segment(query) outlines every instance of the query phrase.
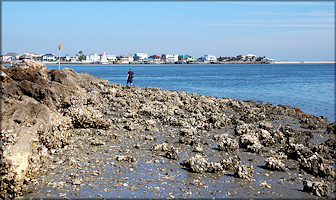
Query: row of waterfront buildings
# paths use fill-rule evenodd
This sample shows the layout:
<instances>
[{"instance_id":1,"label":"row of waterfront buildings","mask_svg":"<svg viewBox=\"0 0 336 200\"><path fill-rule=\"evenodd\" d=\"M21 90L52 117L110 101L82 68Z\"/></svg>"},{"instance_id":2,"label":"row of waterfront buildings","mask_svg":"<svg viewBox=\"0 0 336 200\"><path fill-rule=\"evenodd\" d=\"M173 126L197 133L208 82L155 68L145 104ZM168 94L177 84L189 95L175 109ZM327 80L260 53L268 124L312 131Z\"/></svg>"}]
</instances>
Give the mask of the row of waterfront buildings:
<instances>
[{"instance_id":1,"label":"row of waterfront buildings","mask_svg":"<svg viewBox=\"0 0 336 200\"><path fill-rule=\"evenodd\" d=\"M162 64L178 64L201 63L271 63L275 61L273 59L269 59L265 57L258 57L252 54L243 55L239 55L235 57L217 57L213 55L205 55L197 59L196 60L193 56L187 55L171 54L153 55L148 56L148 53L136 53L132 56L118 56L105 54L98 54L96 53L88 55L84 55L81 51L80 53L75 55L68 55L61 57L56 56L52 53L45 54L29 53L18 54L16 53L7 53L1 56L1 61L5 63L9 63L18 61L23 60L33 60L38 61L44 63L55 63L60 61L70 63L97 64Z\"/></svg>"}]
</instances>

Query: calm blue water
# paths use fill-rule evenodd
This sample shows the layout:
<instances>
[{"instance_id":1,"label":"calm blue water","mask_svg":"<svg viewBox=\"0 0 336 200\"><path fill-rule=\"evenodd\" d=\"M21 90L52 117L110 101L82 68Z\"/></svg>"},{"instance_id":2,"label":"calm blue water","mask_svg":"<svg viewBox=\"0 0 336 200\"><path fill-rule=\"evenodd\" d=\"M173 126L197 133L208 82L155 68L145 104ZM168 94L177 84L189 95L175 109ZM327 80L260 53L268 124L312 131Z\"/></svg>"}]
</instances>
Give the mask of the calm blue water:
<instances>
[{"instance_id":1,"label":"calm blue water","mask_svg":"<svg viewBox=\"0 0 336 200\"><path fill-rule=\"evenodd\" d=\"M263 100L264 103L269 102L275 105L282 104L297 107L306 113L321 116L327 117L329 121L335 121L335 68L334 64L277 64L231 65L228 64L224 65L119 65L64 65L60 68L68 67L78 72L87 72L94 76L108 80L112 83L126 84L126 75L130 66L135 74L134 84L140 87L147 87L145 86L157 87L168 90L182 90L186 92L213 96L218 97L228 97L241 100ZM51 69L58 69L58 65L47 65Z\"/></svg>"}]
</instances>

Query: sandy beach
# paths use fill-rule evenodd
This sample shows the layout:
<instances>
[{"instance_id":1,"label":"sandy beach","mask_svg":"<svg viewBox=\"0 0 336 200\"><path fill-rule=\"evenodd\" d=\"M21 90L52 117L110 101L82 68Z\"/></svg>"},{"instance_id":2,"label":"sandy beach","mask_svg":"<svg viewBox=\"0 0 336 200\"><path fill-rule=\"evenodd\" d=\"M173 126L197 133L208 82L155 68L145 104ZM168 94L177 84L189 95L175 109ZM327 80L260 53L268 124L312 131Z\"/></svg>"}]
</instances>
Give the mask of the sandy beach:
<instances>
[{"instance_id":1,"label":"sandy beach","mask_svg":"<svg viewBox=\"0 0 336 200\"><path fill-rule=\"evenodd\" d=\"M275 64L331 64L335 63L335 61L275 61Z\"/></svg>"}]
</instances>

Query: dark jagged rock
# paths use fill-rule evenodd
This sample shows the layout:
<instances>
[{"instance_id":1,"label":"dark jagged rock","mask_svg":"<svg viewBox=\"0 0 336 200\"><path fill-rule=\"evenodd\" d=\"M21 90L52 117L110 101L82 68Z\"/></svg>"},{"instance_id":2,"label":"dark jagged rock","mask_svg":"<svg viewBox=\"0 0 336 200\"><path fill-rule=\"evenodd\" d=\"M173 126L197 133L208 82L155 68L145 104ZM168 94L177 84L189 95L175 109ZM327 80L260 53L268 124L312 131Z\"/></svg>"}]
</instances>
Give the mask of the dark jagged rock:
<instances>
[{"instance_id":1,"label":"dark jagged rock","mask_svg":"<svg viewBox=\"0 0 336 200\"><path fill-rule=\"evenodd\" d=\"M303 183L303 191L308 192L320 197L326 197L331 193L331 189L330 185L329 185L323 181L319 182L313 182L308 180L304 180Z\"/></svg>"},{"instance_id":2,"label":"dark jagged rock","mask_svg":"<svg viewBox=\"0 0 336 200\"><path fill-rule=\"evenodd\" d=\"M173 147L171 147L166 153L166 157L169 159L177 160L178 156L178 152L177 149L176 149Z\"/></svg>"},{"instance_id":3,"label":"dark jagged rock","mask_svg":"<svg viewBox=\"0 0 336 200\"><path fill-rule=\"evenodd\" d=\"M300 159L301 161L300 165L302 169L303 169L312 174L316 176L325 177L330 180L335 180L336 176L336 173L333 167L333 166L326 164L324 159L318 154L316 153L309 157L303 157Z\"/></svg>"},{"instance_id":4,"label":"dark jagged rock","mask_svg":"<svg viewBox=\"0 0 336 200\"><path fill-rule=\"evenodd\" d=\"M233 157L226 158L220 161L221 164L223 168L223 170L232 171L230 172L235 172L240 164L241 164L240 158L237 156L231 156Z\"/></svg>"},{"instance_id":5,"label":"dark jagged rock","mask_svg":"<svg viewBox=\"0 0 336 200\"><path fill-rule=\"evenodd\" d=\"M245 179L249 181L253 181L253 173L254 171L253 166L243 165L239 165L236 170L234 174L235 177Z\"/></svg>"}]
</instances>

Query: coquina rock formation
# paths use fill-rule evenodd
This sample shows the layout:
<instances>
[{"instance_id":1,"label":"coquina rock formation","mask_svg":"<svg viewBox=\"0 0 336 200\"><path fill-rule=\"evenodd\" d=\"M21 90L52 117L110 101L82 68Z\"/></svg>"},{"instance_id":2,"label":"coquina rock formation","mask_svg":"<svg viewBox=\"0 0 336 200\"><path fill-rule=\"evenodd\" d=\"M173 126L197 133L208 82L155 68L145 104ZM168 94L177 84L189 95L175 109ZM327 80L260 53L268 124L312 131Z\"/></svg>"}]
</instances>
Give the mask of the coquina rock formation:
<instances>
[{"instance_id":1,"label":"coquina rock formation","mask_svg":"<svg viewBox=\"0 0 336 200\"><path fill-rule=\"evenodd\" d=\"M330 193L325 185L329 181L334 182L336 177L334 168L335 152L335 123L330 123L327 119L306 114L299 109L283 105L275 106L269 103L250 101L240 101L228 98L218 98L207 96L187 93L182 91L169 91L151 87L141 88L112 84L106 80L97 78L85 73L78 73L71 69L51 70L38 62L29 61L25 63L9 67L1 66L1 166L0 170L1 176L0 197L5 198L12 198L21 194L22 186L28 182L27 176L34 176L49 156L70 144L69 140L76 130L83 129L151 132L156 126L169 126L177 130L174 137L178 138L180 144L192 147L193 151L201 153L181 163L187 170L198 173L219 173L227 171L236 177L245 179L249 181L253 181L253 167L246 164L242 165L236 153L240 151L245 151L265 156L265 168L271 170L284 171L287 167L298 168L321 179L324 183L304 184L305 190L316 195L326 196ZM202 142L202 137L210 137L208 132L215 132L219 130L224 133L215 134L211 138L218 146L218 151L223 151L236 155L216 162L210 161L202 155L203 149L208 148L206 143ZM144 139L153 142L153 151L163 151L167 159L177 160L180 152L171 144L165 143L157 143L151 135ZM315 144L310 143L316 132L328 138L321 143ZM288 159L295 161L295 166L285 166L284 162ZM128 160L133 162L132 158L119 156L117 160ZM89 141L97 145L105 145L99 142ZM138 149L141 144L135 145Z\"/></svg>"}]
</instances>

